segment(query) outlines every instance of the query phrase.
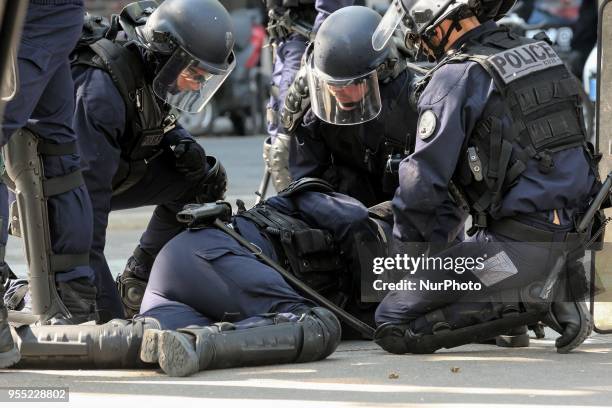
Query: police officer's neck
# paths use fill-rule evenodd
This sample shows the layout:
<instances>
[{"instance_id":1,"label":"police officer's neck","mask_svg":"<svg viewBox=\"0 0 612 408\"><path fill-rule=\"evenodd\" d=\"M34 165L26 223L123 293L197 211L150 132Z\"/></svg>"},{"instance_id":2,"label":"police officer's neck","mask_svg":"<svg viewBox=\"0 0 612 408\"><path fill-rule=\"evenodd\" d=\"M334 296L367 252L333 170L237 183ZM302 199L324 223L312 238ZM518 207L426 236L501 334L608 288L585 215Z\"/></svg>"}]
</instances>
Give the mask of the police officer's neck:
<instances>
[{"instance_id":1,"label":"police officer's neck","mask_svg":"<svg viewBox=\"0 0 612 408\"><path fill-rule=\"evenodd\" d=\"M469 17L459 21L459 25L461 26L461 30L453 30L449 35L448 41L445 47L445 52L452 48L457 41L469 32L474 29L481 25L476 17ZM439 42L445 35L447 31L451 28L452 24L452 20L445 20L436 28L437 38Z\"/></svg>"}]
</instances>

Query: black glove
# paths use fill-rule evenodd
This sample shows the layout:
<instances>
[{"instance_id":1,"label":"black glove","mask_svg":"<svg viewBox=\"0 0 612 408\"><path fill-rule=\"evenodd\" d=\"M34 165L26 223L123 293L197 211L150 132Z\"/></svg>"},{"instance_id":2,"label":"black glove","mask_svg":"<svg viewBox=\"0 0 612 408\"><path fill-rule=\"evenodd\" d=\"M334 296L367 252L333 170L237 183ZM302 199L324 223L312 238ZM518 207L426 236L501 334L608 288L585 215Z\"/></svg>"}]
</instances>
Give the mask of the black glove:
<instances>
[{"instance_id":1,"label":"black glove","mask_svg":"<svg viewBox=\"0 0 612 408\"><path fill-rule=\"evenodd\" d=\"M178 171L185 175L185 176L188 181L197 182L202 180L207 173L206 158L205 150L195 141L187 139L179 142L173 149L176 160L175 164Z\"/></svg>"},{"instance_id":2,"label":"black glove","mask_svg":"<svg viewBox=\"0 0 612 408\"><path fill-rule=\"evenodd\" d=\"M212 156L208 156L207 161L209 170L208 171L206 177L203 181L203 190L196 198L196 202L200 203L213 202L219 200L223 200L227 189L227 175L225 169L218 159Z\"/></svg>"}]
</instances>

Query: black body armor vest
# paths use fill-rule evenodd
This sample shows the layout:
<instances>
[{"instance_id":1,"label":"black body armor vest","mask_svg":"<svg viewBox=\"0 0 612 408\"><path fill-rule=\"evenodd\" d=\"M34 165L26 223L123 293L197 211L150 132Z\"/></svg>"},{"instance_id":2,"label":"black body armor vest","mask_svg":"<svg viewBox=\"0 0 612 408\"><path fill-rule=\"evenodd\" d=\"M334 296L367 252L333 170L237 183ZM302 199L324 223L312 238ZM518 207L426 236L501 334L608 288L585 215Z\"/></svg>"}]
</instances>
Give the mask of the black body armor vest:
<instances>
[{"instance_id":1,"label":"black body armor vest","mask_svg":"<svg viewBox=\"0 0 612 408\"><path fill-rule=\"evenodd\" d=\"M160 143L166 130L172 128L176 119L173 115L169 115L169 111L158 102L151 85L146 82L143 63L136 49L129 45L124 46L110 40L103 38L88 46L88 50L80 50L72 64L76 65L81 64L101 69L108 73L116 86L125 103L126 109L126 127L124 135L119 140L123 157L131 161L148 159L158 152Z\"/></svg>"},{"instance_id":2,"label":"black body armor vest","mask_svg":"<svg viewBox=\"0 0 612 408\"><path fill-rule=\"evenodd\" d=\"M577 82L548 42L514 36L502 28L484 33L478 40L464 44L459 51L440 64L473 61L479 64L492 78L504 102L495 106L487 105L482 116L467 139L464 151L454 176L454 181L466 198L476 227L486 227L489 214L499 209L506 192L516 184L530 161L537 161L539 172L546 174L554 167L553 153L578 146L586 146L587 140ZM510 116L512 126L503 125L501 118Z\"/></svg>"},{"instance_id":3,"label":"black body armor vest","mask_svg":"<svg viewBox=\"0 0 612 408\"><path fill-rule=\"evenodd\" d=\"M262 203L248 210L241 212L235 216L245 218L254 223L273 246L278 259L278 263L311 288L351 314L370 325L374 325L374 314L377 303L361 303L359 293L361 272L371 269L371 263L361 266L356 259L350 259L356 254L344 255L329 231L311 227L299 218L298 214L287 215L266 204ZM343 324L343 338L361 338L360 334L350 327ZM373 249L368 247L366 254ZM360 251L356 249L351 252Z\"/></svg>"},{"instance_id":4,"label":"black body armor vest","mask_svg":"<svg viewBox=\"0 0 612 408\"><path fill-rule=\"evenodd\" d=\"M279 263L302 281L340 306L343 307L347 300L347 296L343 293L350 284L345 281L348 277L345 264L340 256L340 252L331 234L325 230L313 228L295 216L287 215L264 203L238 214L238 216L245 218L255 223L262 233L272 243L279 258Z\"/></svg>"}]
</instances>

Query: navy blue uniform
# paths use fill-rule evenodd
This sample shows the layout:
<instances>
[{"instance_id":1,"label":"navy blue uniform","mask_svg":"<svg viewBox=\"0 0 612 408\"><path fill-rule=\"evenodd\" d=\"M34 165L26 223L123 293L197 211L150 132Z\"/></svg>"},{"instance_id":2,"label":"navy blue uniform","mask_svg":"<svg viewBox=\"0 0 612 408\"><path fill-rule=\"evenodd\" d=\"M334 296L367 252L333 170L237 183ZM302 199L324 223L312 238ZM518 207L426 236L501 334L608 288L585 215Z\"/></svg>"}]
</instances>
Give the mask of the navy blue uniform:
<instances>
[{"instance_id":1,"label":"navy blue uniform","mask_svg":"<svg viewBox=\"0 0 612 408\"><path fill-rule=\"evenodd\" d=\"M432 111L436 118L435 128L429 137L417 139L415 152L400 164L400 185L393 200L395 222L394 237L405 242L427 242L433 233L431 227L440 214L440 206L448 198L448 186L466 149L466 139L471 135L478 120L500 110L500 105L504 103L491 76L476 62L444 64L434 75L420 97L418 106L420 115L427 111ZM506 192L500 206L491 211L490 217L495 220L511 218L547 231L566 232L573 230L573 217L577 210L583 209L591 194L595 178L583 146L562 150L552 154L554 165L548 174L542 174L534 160L528 161L527 166L515 185ZM431 298L432 294L415 291L391 292L377 309L377 322L405 322L453 301L463 293L457 292L445 298ZM520 249L507 251L520 276L507 281L519 287L528 279L535 280L547 273L543 259L548 259L549 249L541 246L516 244ZM507 242L506 238L485 230L481 230L465 242L439 256L469 256L474 253L482 257L484 246L468 243ZM488 22L463 35L453 47L457 49L466 42L486 36L486 32L496 29L496 23ZM426 277L436 279L458 279L458 274L451 272L429 270ZM499 118L503 127L511 126L511 118L507 115ZM470 271L459 278L479 281Z\"/></svg>"},{"instance_id":2,"label":"navy blue uniform","mask_svg":"<svg viewBox=\"0 0 612 408\"><path fill-rule=\"evenodd\" d=\"M357 198L368 207L391 199L399 184L398 175L387 168L387 161L390 154L402 156L413 148L416 128L416 113L409 107L410 76L407 72L403 72L393 80L380 84L382 107L380 114L374 119L361 124L345 126L332 125L317 118L311 110L307 112L301 124L297 128L291 145L290 168L292 178L296 180L305 177L317 177L325 179L334 185L339 192ZM430 239L435 242L452 242L459 234L466 216L446 195L446 200L439 213L437 222L430 224L435 232Z\"/></svg>"},{"instance_id":3,"label":"navy blue uniform","mask_svg":"<svg viewBox=\"0 0 612 408\"><path fill-rule=\"evenodd\" d=\"M149 162L145 176L133 186L118 195L113 195L113 178L119 165L121 153L119 142L126 132L126 105L109 75L100 69L78 66L73 69L76 105L73 118L73 125L78 134L85 181L93 204L94 222L93 243L91 247L90 262L95 272L98 292L98 308L109 311L114 317L123 317L122 306L117 289L104 256L105 237L109 211L149 205L157 205L149 224L140 241L140 247L154 257L164 244L184 228L176 220L176 214L187 202L194 202L196 193L193 187L175 167L175 158L168 146L176 144L180 140L191 139L190 135L180 126L165 134L161 145L166 147L161 154Z\"/></svg>"},{"instance_id":4,"label":"navy blue uniform","mask_svg":"<svg viewBox=\"0 0 612 408\"><path fill-rule=\"evenodd\" d=\"M159 319L163 328L174 329L190 325L208 325L216 321L252 319L256 315L267 313L297 313L314 304L294 291L275 270L264 264L235 240L218 229L207 228L199 230L183 232L170 241L159 253L154 263L141 307L141 314ZM352 236L369 221L367 209L356 200L336 193L327 194L312 192L304 192L290 199L273 196L266 203L286 214L297 214L310 226L328 229L341 247L349 244ZM254 223L237 215L233 221L234 228L271 258L279 259L272 244L265 238Z\"/></svg>"},{"instance_id":5,"label":"navy blue uniform","mask_svg":"<svg viewBox=\"0 0 612 408\"><path fill-rule=\"evenodd\" d=\"M73 84L68 57L80 36L82 29L84 11L82 0L30 0L17 60L19 81L18 94L5 107L0 145L5 145L13 133L20 128L27 127L42 139L51 143L62 144L76 142L78 133L73 132L72 119L74 108ZM55 254L73 254L86 253L91 243L92 229L92 210L87 188L83 185L65 193L48 198L48 208L52 249ZM60 156L43 156L45 178L53 178L71 173L81 168L78 154ZM65 281L85 277L93 281L94 273L88 265L81 265L71 270L57 272L56 281ZM8 211L6 205L1 205L2 218L8 221ZM0 244L5 246L7 235L3 224ZM0 194L6 198L6 188L2 187Z\"/></svg>"}]
</instances>

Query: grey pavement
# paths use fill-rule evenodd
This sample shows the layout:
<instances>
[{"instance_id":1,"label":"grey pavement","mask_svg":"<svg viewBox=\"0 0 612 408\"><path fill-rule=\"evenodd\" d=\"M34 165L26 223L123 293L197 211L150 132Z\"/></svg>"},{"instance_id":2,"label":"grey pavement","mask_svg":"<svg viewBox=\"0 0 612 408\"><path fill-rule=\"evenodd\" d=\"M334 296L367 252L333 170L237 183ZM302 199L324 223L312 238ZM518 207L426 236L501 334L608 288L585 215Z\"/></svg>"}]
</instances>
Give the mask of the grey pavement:
<instances>
[{"instance_id":1,"label":"grey pavement","mask_svg":"<svg viewBox=\"0 0 612 408\"><path fill-rule=\"evenodd\" d=\"M123 406L134 403L166 407L173 403L189 406L208 407L218 404L230 407L390 407L409 406L430 407L451 406L455 407L582 406L612 406L612 336L595 335L576 351L568 355L557 354L554 349L555 333L549 332L545 340L532 340L532 346L525 349L504 349L486 345L470 345L429 355L389 355L370 342L344 342L332 356L324 361L314 363L221 370L205 372L186 378L169 378L158 370L52 370L16 369L0 370L0 400L3 392L2 387L68 387L70 391L70 405L81 407L86 404ZM218 156L226 167L230 180L228 199L233 202L237 198L244 199L248 207L254 203L254 193L262 176L261 149L262 137L235 138L235 137L201 139L207 152ZM134 247L152 209L148 208L116 212L111 215L106 252L114 275L121 270ZM21 275L25 272L21 241L11 238L7 259ZM11 406L5 402L0 402L0 407ZM51 406L68 405L58 403Z\"/></svg>"}]
</instances>

